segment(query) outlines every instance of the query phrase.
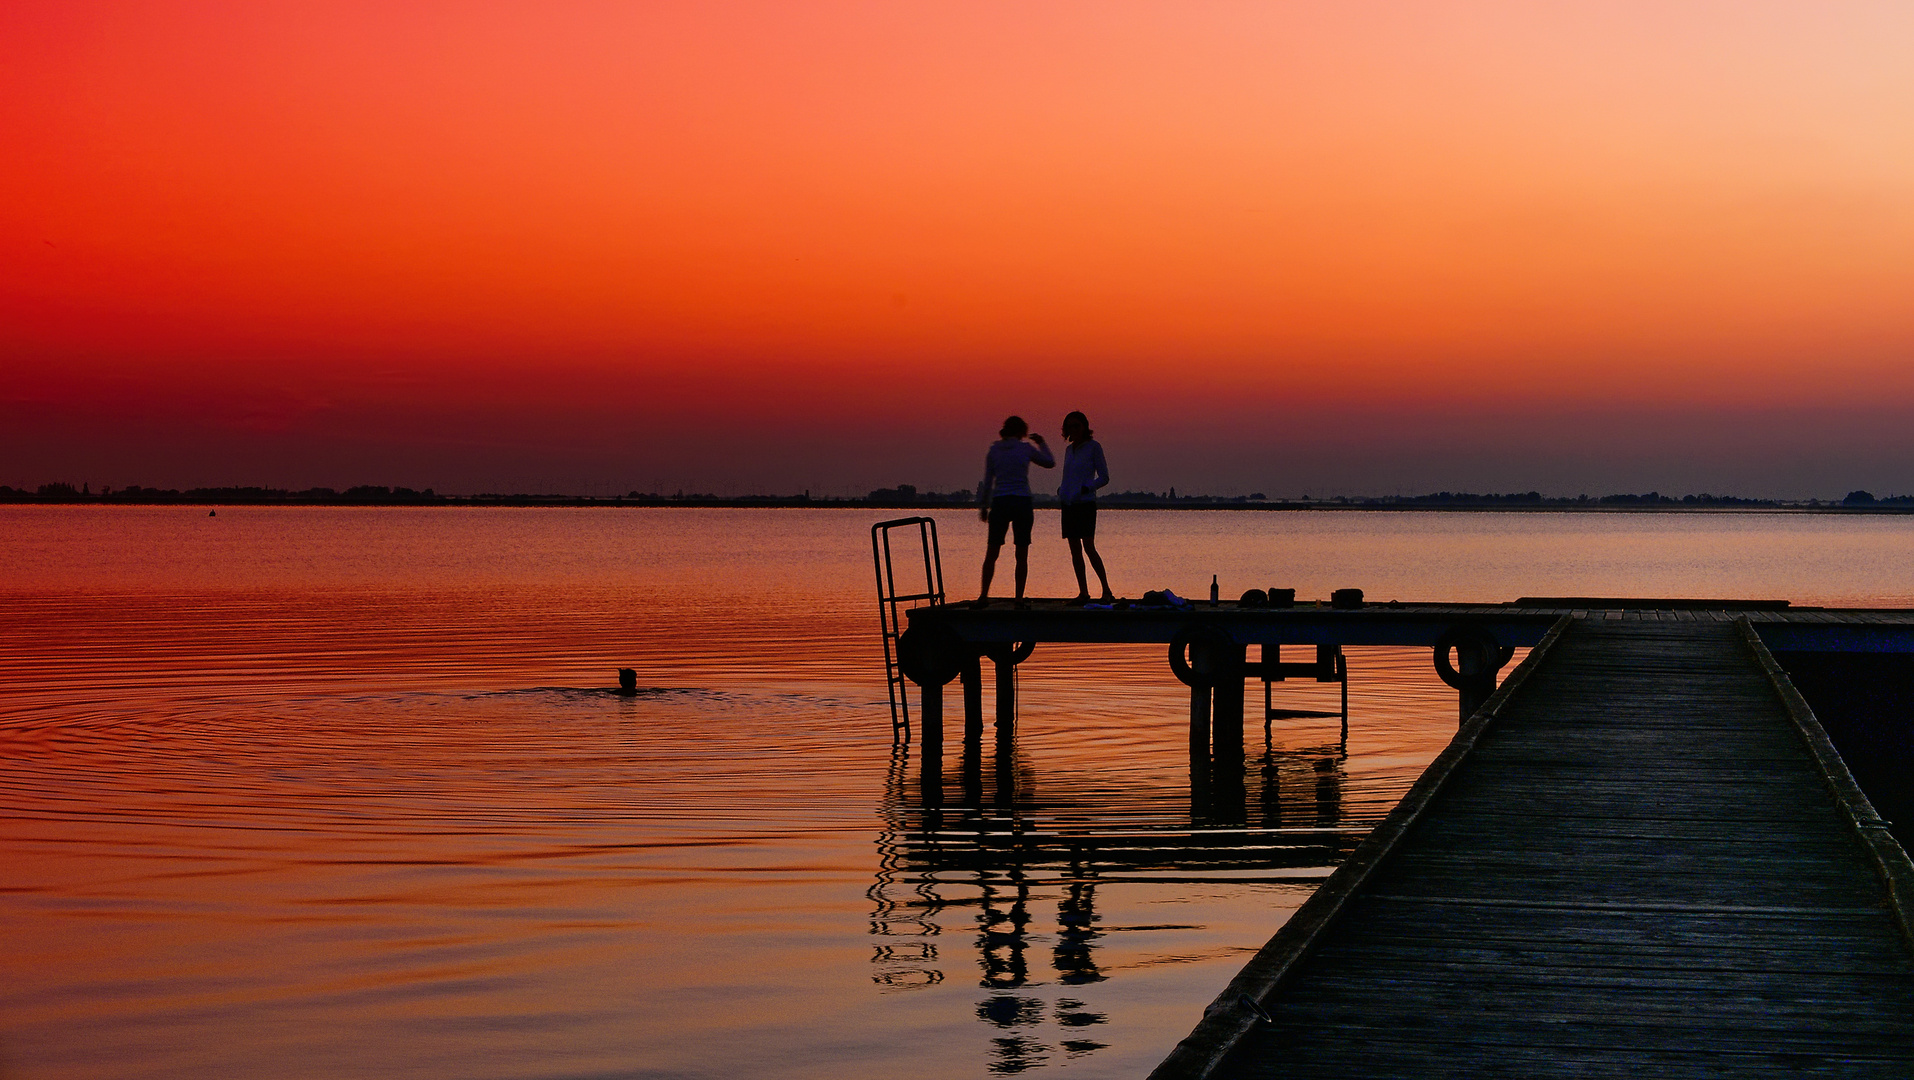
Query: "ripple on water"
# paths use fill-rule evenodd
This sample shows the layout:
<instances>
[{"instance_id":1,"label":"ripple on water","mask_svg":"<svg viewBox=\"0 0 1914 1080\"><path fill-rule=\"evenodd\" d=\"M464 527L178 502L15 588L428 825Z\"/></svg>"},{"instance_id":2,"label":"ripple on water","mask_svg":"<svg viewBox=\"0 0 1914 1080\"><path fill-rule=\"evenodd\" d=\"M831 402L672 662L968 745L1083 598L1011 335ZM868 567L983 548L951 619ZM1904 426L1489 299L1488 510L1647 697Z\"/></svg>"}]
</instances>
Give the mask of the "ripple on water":
<instances>
[{"instance_id":1,"label":"ripple on water","mask_svg":"<svg viewBox=\"0 0 1914 1080\"><path fill-rule=\"evenodd\" d=\"M1224 797L1191 792L1185 690L1167 676L1160 649L1043 648L1021 671L1017 737L966 756L954 735L926 783L921 742L894 749L868 609L868 519L797 513L756 537L744 558L710 556L746 543L722 517L707 536L683 532L702 517L452 517L457 544L403 516L353 516L354 541L300 518L262 559L285 574L196 589L175 566L153 587L16 597L0 630L0 852L8 867L0 913L15 976L0 989L0 1036L21 1075L126 1076L137 1061L160 1073L292 1077L386 1072L468 1077L626 1075L813 1077L905 1071L929 1078L1062 1067L1093 1075L1146 1074L1218 988L1396 799L1454 729L1453 697L1432 678L1425 651L1352 651L1351 739L1320 718L1251 726L1245 777ZM1333 700L1320 684L1288 683L1276 692L1308 708ZM386 566L413 542L426 545L411 585ZM645 692L610 694L618 667L635 667ZM279 525L221 512L222 535ZM301 569L333 560L369 580Z\"/></svg>"}]
</instances>

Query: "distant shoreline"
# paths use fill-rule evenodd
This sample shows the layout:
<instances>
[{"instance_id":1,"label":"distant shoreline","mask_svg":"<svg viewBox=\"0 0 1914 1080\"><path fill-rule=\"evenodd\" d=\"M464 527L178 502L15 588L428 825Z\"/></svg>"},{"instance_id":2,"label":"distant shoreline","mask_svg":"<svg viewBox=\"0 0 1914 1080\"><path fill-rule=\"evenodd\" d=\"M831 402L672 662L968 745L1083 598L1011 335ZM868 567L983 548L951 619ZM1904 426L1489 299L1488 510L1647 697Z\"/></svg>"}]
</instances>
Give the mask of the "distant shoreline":
<instances>
[{"instance_id":1,"label":"distant shoreline","mask_svg":"<svg viewBox=\"0 0 1914 1080\"><path fill-rule=\"evenodd\" d=\"M930 511L974 512L976 503L943 497L909 500L878 498L812 498L808 496L614 496L610 497L511 495L450 496L414 490L284 492L258 489L134 490L99 493L64 492L45 494L0 487L0 505L135 506L292 506L500 508L695 508L854 509L903 513ZM1252 501L1244 497L1166 496L1147 499L1105 498L1097 503L1104 510L1301 512L1308 511L1551 513L1798 513L1887 515L1914 514L1914 498L1861 502L1808 500L1790 501L1707 497L1650 501L1648 495L1541 499L1486 497L1290 500ZM1037 509L1055 509L1055 501L1039 498Z\"/></svg>"}]
</instances>

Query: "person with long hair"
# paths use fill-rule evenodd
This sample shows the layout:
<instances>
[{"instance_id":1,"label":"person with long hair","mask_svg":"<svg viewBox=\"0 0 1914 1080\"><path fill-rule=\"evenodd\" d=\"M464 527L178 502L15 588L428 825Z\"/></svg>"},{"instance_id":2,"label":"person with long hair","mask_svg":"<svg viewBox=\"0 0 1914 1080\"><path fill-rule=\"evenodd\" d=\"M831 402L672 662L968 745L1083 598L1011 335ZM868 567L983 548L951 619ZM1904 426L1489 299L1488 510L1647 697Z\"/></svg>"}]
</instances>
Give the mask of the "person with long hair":
<instances>
[{"instance_id":1,"label":"person with long hair","mask_svg":"<svg viewBox=\"0 0 1914 1080\"><path fill-rule=\"evenodd\" d=\"M978 490L980 515L988 524L988 535L979 596L973 606L987 606L995 564L1008 531L1015 544L1015 603L1025 607L1024 593L1027 574L1027 558L1034 518L1032 496L1028 481L1028 466L1033 463L1048 469L1056 464L1041 435L1030 432L1024 419L1014 415L1006 418L997 440L987 451L984 476Z\"/></svg>"},{"instance_id":2,"label":"person with long hair","mask_svg":"<svg viewBox=\"0 0 1914 1080\"><path fill-rule=\"evenodd\" d=\"M1062 521L1062 534L1068 543L1079 591L1074 603L1086 603L1090 600L1085 569L1086 555L1101 584L1101 600L1115 600L1103 562L1095 546L1096 512L1095 491L1109 483L1109 475L1102 447L1094 438L1085 413L1073 410L1064 419L1062 428L1066 443L1059 493Z\"/></svg>"}]
</instances>

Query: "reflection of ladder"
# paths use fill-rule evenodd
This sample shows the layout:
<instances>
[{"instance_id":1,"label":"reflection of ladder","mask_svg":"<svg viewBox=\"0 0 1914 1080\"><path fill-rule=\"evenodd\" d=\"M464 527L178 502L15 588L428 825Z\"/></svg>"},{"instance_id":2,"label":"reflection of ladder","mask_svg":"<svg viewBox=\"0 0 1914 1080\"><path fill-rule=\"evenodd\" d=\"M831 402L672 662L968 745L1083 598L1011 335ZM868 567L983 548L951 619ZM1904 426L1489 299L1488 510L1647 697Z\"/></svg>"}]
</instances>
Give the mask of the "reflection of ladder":
<instances>
[{"instance_id":1,"label":"reflection of ladder","mask_svg":"<svg viewBox=\"0 0 1914 1080\"><path fill-rule=\"evenodd\" d=\"M1265 693L1265 726L1266 740L1270 731L1270 721L1280 718L1340 717L1343 744L1347 742L1348 714L1347 664L1340 645L1317 645L1315 662L1281 662L1279 645L1269 644L1263 646L1261 670ZM1340 710L1336 711L1277 708L1273 707L1272 683L1292 677L1313 678L1319 682L1332 682L1340 684Z\"/></svg>"},{"instance_id":2,"label":"reflection of ladder","mask_svg":"<svg viewBox=\"0 0 1914 1080\"><path fill-rule=\"evenodd\" d=\"M909 738L909 724L907 684L898 662L897 642L904 629L902 612L921 603L939 606L945 600L935 523L932 518L919 516L880 522L872 526L873 555L877 580L879 610L894 737ZM922 560L924 585L921 591L899 594L895 580L890 530L916 526Z\"/></svg>"}]
</instances>

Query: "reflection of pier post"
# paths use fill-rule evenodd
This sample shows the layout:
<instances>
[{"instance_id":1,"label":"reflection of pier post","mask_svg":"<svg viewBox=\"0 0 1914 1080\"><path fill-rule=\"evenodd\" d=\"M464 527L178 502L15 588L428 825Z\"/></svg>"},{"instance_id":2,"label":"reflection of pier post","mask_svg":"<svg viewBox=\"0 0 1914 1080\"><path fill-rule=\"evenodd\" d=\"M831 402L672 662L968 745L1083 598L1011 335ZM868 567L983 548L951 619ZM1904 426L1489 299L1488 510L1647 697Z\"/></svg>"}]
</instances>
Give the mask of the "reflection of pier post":
<instances>
[{"instance_id":1,"label":"reflection of pier post","mask_svg":"<svg viewBox=\"0 0 1914 1080\"><path fill-rule=\"evenodd\" d=\"M1261 784L1260 798L1261 810L1261 826L1265 828L1275 828L1282 826L1282 808L1281 803L1282 783L1279 769L1276 762L1276 754L1271 744L1267 742L1260 764Z\"/></svg>"},{"instance_id":2,"label":"reflection of pier post","mask_svg":"<svg viewBox=\"0 0 1914 1080\"><path fill-rule=\"evenodd\" d=\"M1328 828L1340 825L1342 817L1342 773L1338 759L1325 757L1317 761L1314 766L1317 774L1316 793L1316 826Z\"/></svg>"}]
</instances>

